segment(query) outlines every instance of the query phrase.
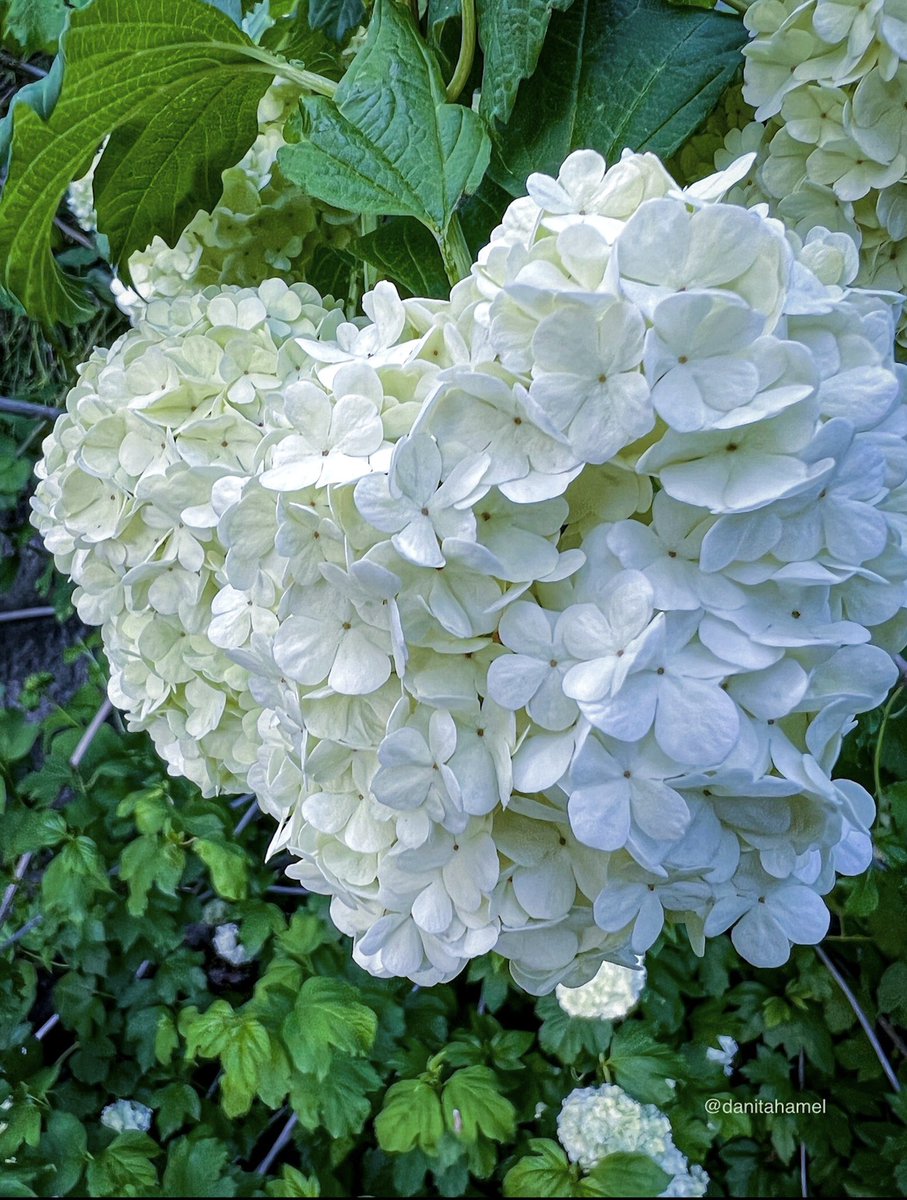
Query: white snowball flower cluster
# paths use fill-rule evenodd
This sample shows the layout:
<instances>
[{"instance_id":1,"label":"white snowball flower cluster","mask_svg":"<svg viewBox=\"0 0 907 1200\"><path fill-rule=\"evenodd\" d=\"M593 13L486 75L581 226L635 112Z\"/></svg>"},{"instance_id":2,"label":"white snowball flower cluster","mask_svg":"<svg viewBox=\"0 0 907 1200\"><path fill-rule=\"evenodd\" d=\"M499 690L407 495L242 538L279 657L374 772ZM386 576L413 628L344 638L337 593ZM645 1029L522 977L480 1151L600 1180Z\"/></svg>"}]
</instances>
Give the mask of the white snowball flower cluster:
<instances>
[{"instance_id":1,"label":"white snowball flower cluster","mask_svg":"<svg viewBox=\"0 0 907 1200\"><path fill-rule=\"evenodd\" d=\"M73 600L84 622L101 625L110 671L110 696L128 714L130 729L147 729L172 772L190 778L206 793L243 790L258 747L256 724L260 710L250 693L248 672L220 648L214 617L225 620L218 582L226 551L216 538L217 511L250 473L261 438L262 392L282 385L306 358L292 338L333 328L344 318L341 310L328 310L311 287L272 280L255 289L225 288L174 301L150 304L145 319L106 350L95 350L67 398L67 410L45 442L32 516L57 564L77 585Z\"/></svg>"},{"instance_id":2,"label":"white snowball flower cluster","mask_svg":"<svg viewBox=\"0 0 907 1200\"><path fill-rule=\"evenodd\" d=\"M289 873L332 898L332 914L366 970L427 985L454 977L470 959L494 948L529 991L586 983L605 959L632 966L668 924L684 924L695 947L728 929L739 952L759 966L782 964L792 944L820 941L829 919L821 894L869 864L872 799L855 783L831 778L842 738L859 712L879 704L895 677L905 594L905 412L893 357L893 298L851 289L852 243L825 232L801 242L776 221L717 199L749 165L682 193L653 156L628 154L609 171L596 153L576 152L555 179L535 175L449 302L401 301L386 283L367 298L368 324L347 323L281 282L151 306L140 328L87 368L45 453L35 518L62 567L77 577L82 617L104 623L115 699L152 733L171 765L211 789L249 786L280 825L272 845L296 856Z\"/></svg>"},{"instance_id":3,"label":"white snowball flower cluster","mask_svg":"<svg viewBox=\"0 0 907 1200\"><path fill-rule=\"evenodd\" d=\"M171 248L159 235L143 250L131 254L128 265L132 288L115 278L112 289L120 307L135 321L150 301L189 295L212 285L256 286L265 278L281 278L289 282L303 280L316 250L326 245L341 247L355 234L354 217L316 201L286 181L277 163L278 150L284 145L283 126L298 104L300 88L288 80L276 79L257 106L259 131L254 144L238 163L222 172L223 192L213 211L198 211ZM81 226L91 233L97 228L91 180L103 146L87 174L69 187L68 205Z\"/></svg>"},{"instance_id":4,"label":"white snowball flower cluster","mask_svg":"<svg viewBox=\"0 0 907 1200\"><path fill-rule=\"evenodd\" d=\"M748 204L768 200L772 211L803 236L817 225L852 236L861 251L857 284L903 291L907 283L907 137L904 114L907 103L907 15L900 0L754 0L744 18L752 40L745 49L744 97L755 110L755 119L729 134L727 149L715 159L719 168L727 155L757 150L758 165L733 198ZM907 322L898 330L901 343L907 345Z\"/></svg>"},{"instance_id":5,"label":"white snowball flower cluster","mask_svg":"<svg viewBox=\"0 0 907 1200\"><path fill-rule=\"evenodd\" d=\"M686 1158L674 1144L670 1120L653 1104L641 1104L616 1085L604 1084L600 1086L574 1089L564 1100L557 1121L558 1137L571 1162L577 1163L585 1170L592 1170L605 1156L616 1152L645 1154L672 1177L665 1190L658 1195L665 1197L695 1197L704 1195L709 1182L708 1177L699 1165L690 1166Z\"/></svg>"},{"instance_id":6,"label":"white snowball flower cluster","mask_svg":"<svg viewBox=\"0 0 907 1200\"><path fill-rule=\"evenodd\" d=\"M570 1016L583 1019L619 1020L629 1014L637 1003L646 983L646 971L640 959L637 967L627 967L611 962L603 962L596 975L586 983L574 988L558 985L555 990L558 1005Z\"/></svg>"}]
</instances>

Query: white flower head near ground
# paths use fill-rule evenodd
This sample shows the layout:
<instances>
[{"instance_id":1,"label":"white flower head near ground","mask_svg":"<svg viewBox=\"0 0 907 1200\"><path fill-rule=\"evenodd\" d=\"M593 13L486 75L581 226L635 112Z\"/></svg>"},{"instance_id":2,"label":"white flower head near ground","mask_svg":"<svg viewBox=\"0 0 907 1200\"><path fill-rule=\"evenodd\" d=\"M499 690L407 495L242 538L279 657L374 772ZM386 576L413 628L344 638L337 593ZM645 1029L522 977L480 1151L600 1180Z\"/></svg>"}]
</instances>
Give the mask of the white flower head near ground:
<instances>
[{"instance_id":1,"label":"white flower head near ground","mask_svg":"<svg viewBox=\"0 0 907 1200\"><path fill-rule=\"evenodd\" d=\"M135 330L89 362L45 451L34 519L62 568L74 576L82 618L103 625L116 698L136 728L149 728L172 769L212 791L250 787L279 823L273 844L297 857L289 873L332 898L332 915L368 971L429 984L454 977L471 958L495 948L530 992L586 983L606 960L632 967L668 924L685 926L694 947L728 929L739 952L758 966L783 964L792 944L822 940L835 873L860 873L870 862L873 801L859 785L832 777L843 734L889 690L905 626L905 406L892 352L899 297L853 289L853 244L821 229L803 243L774 218L721 201L751 161L682 192L653 156L628 154L608 170L597 153L571 154L556 179L535 175L449 301L400 301L387 283L365 298L369 322L346 322L305 287L222 288L150 306Z\"/></svg>"},{"instance_id":2,"label":"white flower head near ground","mask_svg":"<svg viewBox=\"0 0 907 1200\"><path fill-rule=\"evenodd\" d=\"M564 1100L557 1121L558 1137L570 1160L589 1171L608 1155L617 1152L646 1154L671 1177L665 1190L659 1194L665 1197L694 1197L704 1195L709 1181L703 1169L697 1165L689 1166L687 1159L675 1145L669 1120L655 1105L639 1103L616 1085L606 1083L600 1086L574 1089Z\"/></svg>"}]
</instances>

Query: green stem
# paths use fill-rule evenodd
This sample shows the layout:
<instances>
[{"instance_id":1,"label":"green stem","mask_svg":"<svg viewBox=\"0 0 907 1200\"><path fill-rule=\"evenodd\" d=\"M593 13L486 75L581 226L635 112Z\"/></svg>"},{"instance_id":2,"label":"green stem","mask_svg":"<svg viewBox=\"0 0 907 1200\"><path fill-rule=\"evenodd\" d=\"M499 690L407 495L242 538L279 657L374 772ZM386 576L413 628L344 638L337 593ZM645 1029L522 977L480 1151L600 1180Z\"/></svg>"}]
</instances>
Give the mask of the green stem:
<instances>
[{"instance_id":1,"label":"green stem","mask_svg":"<svg viewBox=\"0 0 907 1200\"><path fill-rule=\"evenodd\" d=\"M882 794L881 775L881 757L884 738L891 711L894 704L903 690L903 684L892 692L883 712L873 757L873 774L876 802L880 803Z\"/></svg>"},{"instance_id":2,"label":"green stem","mask_svg":"<svg viewBox=\"0 0 907 1200\"><path fill-rule=\"evenodd\" d=\"M251 68L257 70L266 71L272 75L280 76L298 84L307 91L331 98L335 94L338 84L334 81L318 74L295 66L283 59L255 46L238 46L216 43L217 47L234 52L238 50L246 57L262 65Z\"/></svg>"},{"instance_id":3,"label":"green stem","mask_svg":"<svg viewBox=\"0 0 907 1200\"><path fill-rule=\"evenodd\" d=\"M446 273L449 281L452 286L469 275L472 267L471 255L460 225L458 218L455 213L451 218L446 233L437 237Z\"/></svg>"},{"instance_id":4,"label":"green stem","mask_svg":"<svg viewBox=\"0 0 907 1200\"><path fill-rule=\"evenodd\" d=\"M477 30L475 0L461 0L462 19L460 52L454 73L446 89L446 99L450 103L459 97L468 79L472 68L475 52Z\"/></svg>"},{"instance_id":5,"label":"green stem","mask_svg":"<svg viewBox=\"0 0 907 1200\"><path fill-rule=\"evenodd\" d=\"M745 0L724 0L728 5L738 13L742 15L746 13L749 5Z\"/></svg>"}]
</instances>

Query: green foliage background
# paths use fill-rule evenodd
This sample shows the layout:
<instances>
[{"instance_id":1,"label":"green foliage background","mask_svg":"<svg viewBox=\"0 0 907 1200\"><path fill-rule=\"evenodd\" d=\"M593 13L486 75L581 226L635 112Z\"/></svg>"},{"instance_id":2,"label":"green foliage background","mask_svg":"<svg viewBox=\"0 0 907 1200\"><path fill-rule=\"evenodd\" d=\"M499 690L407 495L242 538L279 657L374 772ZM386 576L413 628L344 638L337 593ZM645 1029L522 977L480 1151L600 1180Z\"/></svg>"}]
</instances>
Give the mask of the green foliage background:
<instances>
[{"instance_id":1,"label":"green foliage background","mask_svg":"<svg viewBox=\"0 0 907 1200\"><path fill-rule=\"evenodd\" d=\"M455 984L422 991L403 981L375 981L355 967L321 900L284 878L285 855L264 862L270 832L250 799L206 801L188 783L169 779L144 736L128 734L104 709L104 665L97 636L73 624L67 589L44 562L32 602L55 610L40 623L0 622L8 646L62 622L70 648L3 698L0 726L3 896L0 900L0 1195L11 1196L595 1196L656 1194L665 1179L632 1156L613 1156L588 1176L570 1167L553 1138L560 1100L574 1087L610 1080L669 1114L678 1146L712 1176L710 1195L907 1195L907 1105L884 1068L903 1076L907 1049L907 694L895 693L885 710L867 715L848 742L841 773L863 782L881 802L873 870L833 893L834 927L821 952L800 947L784 970L760 971L740 961L727 938L711 941L702 960L668 932L648 956L649 983L638 1010L623 1023L569 1019L551 997L534 1000L512 985L501 960L488 956ZM467 243L480 242L530 170L551 168L574 144L593 143L611 153L626 141L672 154L711 111L734 72L740 35L708 14L667 9L659 0L480 0L490 140L462 104L451 118L437 82L456 57L455 0L432 0L424 19L434 49L425 64L426 105L414 115L467 129L466 147L438 196L417 187L392 217L364 231L356 250L371 266L417 292L444 292L451 247L443 243L455 209ZM49 254L31 281L41 321L80 318L46 333L11 304L0 312L0 394L59 405L76 363L115 335L119 320L104 301L104 268L97 255L48 224L57 202L47 197L39 228ZM31 472L47 420L1 415L0 422L0 611L16 609L39 556L26 516ZM311 99L298 120L309 141L288 148L285 171L314 190L329 177L331 204L364 209L344 172L343 139L368 135L362 111L341 92L339 108ZM66 17L64 0L2 0L0 94L5 102L49 65ZM823 1100L824 1115L706 1114L706 1099ZM310 0L309 24L340 40L363 18L359 0ZM115 1133L99 1124L101 1110L119 1097L139 1101L155 1112L149 1133ZM217 955L212 934L224 922L235 922L251 961L235 967ZM721 1033L741 1043L732 1077L705 1056ZM589 78L612 103L583 108L569 129L560 116L589 87ZM645 50L633 104L626 104L617 73ZM391 179L412 175L404 129L399 154L381 165ZM672 28L682 19L689 43L679 58ZM506 16L527 32L522 44L508 38ZM288 25L272 45L297 48ZM41 289L69 272L61 293Z\"/></svg>"}]
</instances>

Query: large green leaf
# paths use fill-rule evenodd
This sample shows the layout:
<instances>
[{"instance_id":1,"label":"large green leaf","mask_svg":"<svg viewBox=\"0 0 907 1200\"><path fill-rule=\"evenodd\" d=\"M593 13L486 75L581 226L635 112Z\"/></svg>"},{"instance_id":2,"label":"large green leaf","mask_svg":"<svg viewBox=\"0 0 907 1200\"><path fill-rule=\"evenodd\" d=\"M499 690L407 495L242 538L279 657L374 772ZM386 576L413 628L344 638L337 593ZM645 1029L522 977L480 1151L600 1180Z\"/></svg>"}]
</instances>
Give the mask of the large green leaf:
<instances>
[{"instance_id":1,"label":"large green leaf","mask_svg":"<svg viewBox=\"0 0 907 1200\"><path fill-rule=\"evenodd\" d=\"M295 1007L283 1023L283 1036L294 1066L301 1071L311 1073L323 1080L331 1070L333 1054L337 1051L355 1056L365 1054L373 1044L377 1031L377 1019L373 1010L358 1002L356 989L342 980L314 977L306 980L296 998Z\"/></svg>"},{"instance_id":2,"label":"large green leaf","mask_svg":"<svg viewBox=\"0 0 907 1200\"><path fill-rule=\"evenodd\" d=\"M442 259L435 241L423 225L411 218L392 217L374 231L358 239L353 247L360 257L378 269L381 273L414 296L446 298L450 290Z\"/></svg>"},{"instance_id":3,"label":"large green leaf","mask_svg":"<svg viewBox=\"0 0 907 1200\"><path fill-rule=\"evenodd\" d=\"M197 209L215 204L221 191L220 172L241 156L255 138L257 104L270 79L261 62L248 57L252 42L224 13L200 0L97 0L72 16L60 46L65 68L61 91L46 120L32 107L19 103L14 111L9 174L0 204L0 261L4 262L2 284L30 313L47 324L76 321L89 311L78 284L61 273L51 255L52 220L68 183L86 171L104 136L120 129L97 170L100 227L119 259L157 233L172 239Z\"/></svg>"},{"instance_id":4,"label":"large green leaf","mask_svg":"<svg viewBox=\"0 0 907 1200\"><path fill-rule=\"evenodd\" d=\"M349 33L364 20L365 12L362 0L309 0L309 21L312 29L324 30L335 42L343 42Z\"/></svg>"},{"instance_id":5,"label":"large green leaf","mask_svg":"<svg viewBox=\"0 0 907 1200\"><path fill-rule=\"evenodd\" d=\"M559 1145L550 1140L536 1138L529 1141L530 1153L517 1160L504 1177L503 1184L503 1195L509 1198L536 1197L543 1198L571 1197L573 1193L574 1177L565 1153Z\"/></svg>"},{"instance_id":6,"label":"large green leaf","mask_svg":"<svg viewBox=\"0 0 907 1200\"><path fill-rule=\"evenodd\" d=\"M741 64L740 51L747 33L738 17L670 6L665 0L576 0L566 12L554 14L537 68L531 79L521 86L510 122L503 132L492 168L494 179L514 195L522 193L527 175L535 171L554 173L571 150L586 147L598 150L610 163L627 147L670 156L704 122Z\"/></svg>"},{"instance_id":7,"label":"large green leaf","mask_svg":"<svg viewBox=\"0 0 907 1200\"><path fill-rule=\"evenodd\" d=\"M511 1102L501 1094L499 1082L491 1069L483 1064L456 1070L444 1086L442 1094L442 1107L448 1129L467 1142L474 1142L480 1133L493 1140L503 1142L513 1137L516 1124L516 1112Z\"/></svg>"},{"instance_id":8,"label":"large green leaf","mask_svg":"<svg viewBox=\"0 0 907 1200\"><path fill-rule=\"evenodd\" d=\"M409 1079L392 1084L385 1096L381 1112L376 1116L374 1124L379 1145L385 1152L403 1154L418 1147L430 1154L435 1152L438 1143L444 1132L444 1121L440 1098L435 1088L427 1082L417 1079Z\"/></svg>"},{"instance_id":9,"label":"large green leaf","mask_svg":"<svg viewBox=\"0 0 907 1200\"><path fill-rule=\"evenodd\" d=\"M497 119L506 122L510 117L520 83L535 71L548 28L552 11L568 9L573 0L477 0L478 34L484 57L480 111L489 120Z\"/></svg>"},{"instance_id":10,"label":"large green leaf","mask_svg":"<svg viewBox=\"0 0 907 1200\"><path fill-rule=\"evenodd\" d=\"M317 198L344 209L375 215L411 216L426 225L439 239L444 238L460 196L477 188L487 164L490 144L481 119L467 107L445 103L444 84L432 53L420 37L409 11L394 0L378 0L364 45L338 87L334 102L319 96L302 99L302 141L281 149L278 160L286 176Z\"/></svg>"},{"instance_id":11,"label":"large green leaf","mask_svg":"<svg viewBox=\"0 0 907 1200\"><path fill-rule=\"evenodd\" d=\"M615 1152L605 1156L577 1186L575 1195L587 1197L617 1198L652 1197L661 1195L672 1177L645 1153Z\"/></svg>"}]
</instances>

